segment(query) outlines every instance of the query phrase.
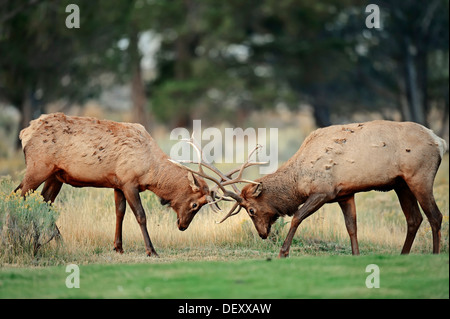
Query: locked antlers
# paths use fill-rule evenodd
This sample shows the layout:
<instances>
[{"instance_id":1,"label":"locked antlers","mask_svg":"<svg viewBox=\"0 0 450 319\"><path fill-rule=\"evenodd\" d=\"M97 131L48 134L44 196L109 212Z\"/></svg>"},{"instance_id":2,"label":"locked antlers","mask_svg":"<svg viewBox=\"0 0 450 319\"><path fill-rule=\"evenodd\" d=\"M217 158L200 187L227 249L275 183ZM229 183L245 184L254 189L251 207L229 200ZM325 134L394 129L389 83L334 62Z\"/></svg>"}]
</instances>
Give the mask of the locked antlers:
<instances>
[{"instance_id":1,"label":"locked antlers","mask_svg":"<svg viewBox=\"0 0 450 319\"><path fill-rule=\"evenodd\" d=\"M193 147L197 153L198 162L190 160L174 161L176 160L168 159L170 161L178 166L213 182L216 184L211 190L211 195L207 197L208 204L210 205L214 212L218 213L222 212L217 203L223 200L229 201L234 200L236 201L231 209L221 221L215 223L221 223L229 217L238 214L241 208L240 204L243 200L239 194L240 192L235 183L249 183L258 185L259 183L242 178L245 169L251 166L268 164L265 162L249 162L254 153L258 151L262 146L258 144L249 154L247 160L238 168L236 168L224 174L221 171L211 164L206 162L203 157L203 152L200 146L196 142L192 133L191 139L182 139ZM180 163L187 163L198 164L198 170L196 171ZM207 168L218 175L219 179L216 178L205 173L203 167ZM225 186L231 186L234 191L227 190ZM235 178L231 177L238 172L238 174Z\"/></svg>"}]
</instances>

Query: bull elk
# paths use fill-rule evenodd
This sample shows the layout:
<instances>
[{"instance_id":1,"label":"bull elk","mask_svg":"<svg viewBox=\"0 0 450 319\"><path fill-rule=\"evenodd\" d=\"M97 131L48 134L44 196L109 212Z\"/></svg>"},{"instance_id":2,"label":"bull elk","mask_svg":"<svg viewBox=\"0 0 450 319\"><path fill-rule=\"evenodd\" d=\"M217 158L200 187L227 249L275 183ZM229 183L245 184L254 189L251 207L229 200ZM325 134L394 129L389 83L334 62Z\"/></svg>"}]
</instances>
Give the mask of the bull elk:
<instances>
[{"instance_id":1,"label":"bull elk","mask_svg":"<svg viewBox=\"0 0 450 319\"><path fill-rule=\"evenodd\" d=\"M21 195L25 196L30 190L35 190L43 183L42 195L45 201L54 201L64 183L77 187L101 187L114 189L116 220L114 247L116 251L122 253L122 227L127 201L132 210L143 234L147 255L158 256L151 242L146 225L146 216L138 193L149 189L161 198L161 204L167 204L176 211L178 228L183 231L187 228L195 215L203 205L216 202L210 195L209 187L204 180L168 161L168 157L159 147L142 125L130 123L122 123L92 118L67 116L61 113L42 115L39 119L31 121L29 126L20 132L20 137L27 167L24 178L16 190L21 189Z\"/></svg>"},{"instance_id":2,"label":"bull elk","mask_svg":"<svg viewBox=\"0 0 450 319\"><path fill-rule=\"evenodd\" d=\"M274 173L267 175L244 187L239 195L235 192L232 197L237 201L221 222L236 214L244 207L254 224L261 238L265 239L269 234L273 223L281 216L293 216L288 234L280 250L279 257L287 257L294 234L302 221L327 203L337 202L342 210L351 243L352 254L359 254L357 235L356 210L354 198L355 193L373 190L386 191L395 190L407 222L407 235L401 253L409 253L418 229L423 219L417 203L421 206L431 225L433 242L433 253L439 253L442 215L437 206L433 194L433 185L435 176L447 146L444 140L438 137L430 130L418 124L409 122L374 121L364 123L332 126L314 131L305 140L295 155L291 158Z\"/></svg>"}]
</instances>

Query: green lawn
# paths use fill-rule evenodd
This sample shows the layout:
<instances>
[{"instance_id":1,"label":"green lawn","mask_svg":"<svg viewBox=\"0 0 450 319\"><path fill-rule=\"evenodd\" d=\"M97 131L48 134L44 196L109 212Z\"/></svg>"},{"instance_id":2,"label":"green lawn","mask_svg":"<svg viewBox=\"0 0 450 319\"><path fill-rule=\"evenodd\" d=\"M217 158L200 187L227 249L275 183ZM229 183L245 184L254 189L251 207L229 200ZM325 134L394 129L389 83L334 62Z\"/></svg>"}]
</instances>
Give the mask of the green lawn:
<instances>
[{"instance_id":1,"label":"green lawn","mask_svg":"<svg viewBox=\"0 0 450 319\"><path fill-rule=\"evenodd\" d=\"M93 264L80 266L80 288L68 289L65 284L67 275L65 266L40 268L0 268L0 298L449 298L449 255L439 255L380 256L370 255L356 257L350 256L316 256L300 257L281 260L242 260L226 262L210 261L155 263L150 259L148 263L134 264ZM365 284L368 275L365 271L368 264L377 264L380 270L380 288L367 288Z\"/></svg>"}]
</instances>

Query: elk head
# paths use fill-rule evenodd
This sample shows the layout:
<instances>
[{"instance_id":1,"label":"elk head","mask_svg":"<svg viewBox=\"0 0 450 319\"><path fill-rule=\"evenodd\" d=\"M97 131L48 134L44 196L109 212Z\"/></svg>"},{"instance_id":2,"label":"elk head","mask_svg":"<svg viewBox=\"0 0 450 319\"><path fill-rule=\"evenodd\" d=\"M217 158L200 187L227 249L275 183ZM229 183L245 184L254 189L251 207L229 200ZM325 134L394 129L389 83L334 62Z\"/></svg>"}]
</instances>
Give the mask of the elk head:
<instances>
[{"instance_id":1,"label":"elk head","mask_svg":"<svg viewBox=\"0 0 450 319\"><path fill-rule=\"evenodd\" d=\"M167 204L177 213L177 225L180 231L186 230L194 217L201 208L203 206L213 201L210 195L209 187L208 186L204 179L197 177L191 172L187 172L187 176L186 180L181 180L177 182L180 184L187 182L189 184L181 189L186 189L189 191L178 193L180 192L173 192L173 196L170 200L161 198L161 204Z\"/></svg>"},{"instance_id":2,"label":"elk head","mask_svg":"<svg viewBox=\"0 0 450 319\"><path fill-rule=\"evenodd\" d=\"M264 187L263 183L256 185L246 185L241 192L242 201L240 206L245 208L247 212L254 224L259 235L262 239L266 239L270 233L271 227L276 221L280 215L279 210L272 205L273 202L267 199L268 195L264 191Z\"/></svg>"},{"instance_id":3,"label":"elk head","mask_svg":"<svg viewBox=\"0 0 450 319\"><path fill-rule=\"evenodd\" d=\"M263 191L264 185L260 182L257 184L246 185L242 190L239 198L231 209L219 223L221 223L230 217L236 215L243 207L246 211L254 224L259 235L262 239L266 239L270 233L271 227L281 215L276 207L272 206L272 201L267 198L269 196Z\"/></svg>"}]
</instances>

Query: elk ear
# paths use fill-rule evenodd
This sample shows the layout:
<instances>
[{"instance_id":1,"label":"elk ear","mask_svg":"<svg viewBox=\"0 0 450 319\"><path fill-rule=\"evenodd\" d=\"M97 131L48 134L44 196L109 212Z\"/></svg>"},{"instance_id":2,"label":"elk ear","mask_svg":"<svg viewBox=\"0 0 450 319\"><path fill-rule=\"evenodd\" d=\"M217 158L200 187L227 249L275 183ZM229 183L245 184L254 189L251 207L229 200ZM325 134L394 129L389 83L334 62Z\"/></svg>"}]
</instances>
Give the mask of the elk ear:
<instances>
[{"instance_id":1,"label":"elk ear","mask_svg":"<svg viewBox=\"0 0 450 319\"><path fill-rule=\"evenodd\" d=\"M258 197L261 193L263 189L262 183L260 183L254 187L253 194L251 194L255 197Z\"/></svg>"},{"instance_id":2,"label":"elk ear","mask_svg":"<svg viewBox=\"0 0 450 319\"><path fill-rule=\"evenodd\" d=\"M197 180L192 172L188 172L187 177L188 177L189 183L193 191L196 192L200 190L200 186Z\"/></svg>"}]
</instances>

